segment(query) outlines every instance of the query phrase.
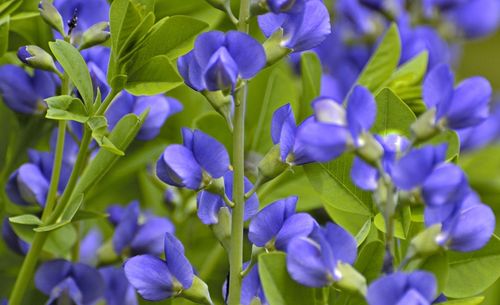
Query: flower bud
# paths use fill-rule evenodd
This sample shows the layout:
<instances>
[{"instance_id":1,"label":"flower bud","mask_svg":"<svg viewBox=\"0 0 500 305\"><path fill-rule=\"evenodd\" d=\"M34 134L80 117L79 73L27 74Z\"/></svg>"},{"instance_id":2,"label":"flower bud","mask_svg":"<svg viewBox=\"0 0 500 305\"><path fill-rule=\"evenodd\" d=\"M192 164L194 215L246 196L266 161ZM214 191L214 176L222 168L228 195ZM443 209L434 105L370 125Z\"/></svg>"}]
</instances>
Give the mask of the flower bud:
<instances>
[{"instance_id":1,"label":"flower bud","mask_svg":"<svg viewBox=\"0 0 500 305\"><path fill-rule=\"evenodd\" d=\"M368 163L373 165L377 163L382 157L384 153L384 150L381 144L369 133L364 133L360 135L358 140L361 145L357 148L356 152L358 156Z\"/></svg>"},{"instance_id":2,"label":"flower bud","mask_svg":"<svg viewBox=\"0 0 500 305\"><path fill-rule=\"evenodd\" d=\"M184 298L199 304L209 305L213 305L208 288L207 284L202 280L194 275L192 284L189 288L182 291L180 295Z\"/></svg>"},{"instance_id":3,"label":"flower bud","mask_svg":"<svg viewBox=\"0 0 500 305\"><path fill-rule=\"evenodd\" d=\"M435 125L436 113L436 108L431 108L419 117L410 127L411 131L415 137L418 142L422 142L431 138L439 132L439 128Z\"/></svg>"},{"instance_id":4,"label":"flower bud","mask_svg":"<svg viewBox=\"0 0 500 305\"><path fill-rule=\"evenodd\" d=\"M275 178L285 171L288 167L287 163L282 162L280 155L280 148L279 144L274 146L270 150L258 164L258 179L260 182L262 184Z\"/></svg>"},{"instance_id":5,"label":"flower bud","mask_svg":"<svg viewBox=\"0 0 500 305\"><path fill-rule=\"evenodd\" d=\"M232 130L232 99L231 95L225 95L220 91L203 91L202 93L209 102L215 111L217 111L226 121L230 129Z\"/></svg>"},{"instance_id":6,"label":"flower bud","mask_svg":"<svg viewBox=\"0 0 500 305\"><path fill-rule=\"evenodd\" d=\"M410 248L407 255L408 256L426 257L434 254L440 250L441 246L438 241L439 236L441 233L441 224L436 224L426 229L413 238L410 244Z\"/></svg>"},{"instance_id":7,"label":"flower bud","mask_svg":"<svg viewBox=\"0 0 500 305\"><path fill-rule=\"evenodd\" d=\"M282 45L283 37L283 30L284 29L280 28L269 37L263 44L266 55L267 63L267 67L273 64L292 52L293 50Z\"/></svg>"},{"instance_id":8,"label":"flower bud","mask_svg":"<svg viewBox=\"0 0 500 305\"><path fill-rule=\"evenodd\" d=\"M52 56L44 50L37 46L33 45L24 46L19 48L17 54L18 58L24 63L30 67L55 72L59 74L60 73L55 66Z\"/></svg>"},{"instance_id":9,"label":"flower bud","mask_svg":"<svg viewBox=\"0 0 500 305\"><path fill-rule=\"evenodd\" d=\"M212 225L211 226L213 232L216 237L227 252L229 253L230 249L231 231L231 213L227 207L222 207L218 213L218 222Z\"/></svg>"},{"instance_id":10,"label":"flower bud","mask_svg":"<svg viewBox=\"0 0 500 305\"><path fill-rule=\"evenodd\" d=\"M95 24L83 33L81 43L79 47L80 50L86 49L103 43L110 38L109 26L109 22L101 22Z\"/></svg>"},{"instance_id":11,"label":"flower bud","mask_svg":"<svg viewBox=\"0 0 500 305\"><path fill-rule=\"evenodd\" d=\"M59 12L50 1L46 0L41 0L38 7L39 7L40 14L43 20L54 29L64 36L64 25L63 20Z\"/></svg>"},{"instance_id":12,"label":"flower bud","mask_svg":"<svg viewBox=\"0 0 500 305\"><path fill-rule=\"evenodd\" d=\"M362 274L361 274L349 264L341 262L340 261L337 265L335 270L338 274L340 278L335 284L338 287L345 290L353 292L357 292L364 296L366 295L367 289L367 285L366 280Z\"/></svg>"}]
</instances>

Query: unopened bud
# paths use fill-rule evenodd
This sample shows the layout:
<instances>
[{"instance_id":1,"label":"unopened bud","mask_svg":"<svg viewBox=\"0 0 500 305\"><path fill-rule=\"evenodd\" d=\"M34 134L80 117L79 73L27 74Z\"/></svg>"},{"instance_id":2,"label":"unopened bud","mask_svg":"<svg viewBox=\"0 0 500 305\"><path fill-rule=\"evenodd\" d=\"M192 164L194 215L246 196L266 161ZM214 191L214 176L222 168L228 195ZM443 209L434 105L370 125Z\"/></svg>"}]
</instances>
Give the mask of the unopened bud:
<instances>
[{"instance_id":1,"label":"unopened bud","mask_svg":"<svg viewBox=\"0 0 500 305\"><path fill-rule=\"evenodd\" d=\"M410 127L412 133L417 141L418 142L422 142L427 140L433 137L439 132L439 128L436 124L436 108L431 108L420 116Z\"/></svg>"},{"instance_id":2,"label":"unopened bud","mask_svg":"<svg viewBox=\"0 0 500 305\"><path fill-rule=\"evenodd\" d=\"M289 167L286 163L281 160L280 153L280 145L274 145L259 163L258 166L258 179L260 182L262 184L275 178L285 171Z\"/></svg>"},{"instance_id":3,"label":"unopened bud","mask_svg":"<svg viewBox=\"0 0 500 305\"><path fill-rule=\"evenodd\" d=\"M86 49L103 43L110 38L109 26L109 22L101 22L95 24L83 33L81 43L79 47L80 50Z\"/></svg>"},{"instance_id":4,"label":"unopened bud","mask_svg":"<svg viewBox=\"0 0 500 305\"><path fill-rule=\"evenodd\" d=\"M339 288L348 291L358 293L365 296L367 291L367 285L366 280L362 274L361 274L355 269L351 265L341 262L339 262L336 267L335 270L337 276L341 278L334 283Z\"/></svg>"},{"instance_id":5,"label":"unopened bud","mask_svg":"<svg viewBox=\"0 0 500 305\"><path fill-rule=\"evenodd\" d=\"M202 280L196 276L194 276L193 281L191 287L181 292L180 296L184 298L199 304L209 305L213 305L207 284Z\"/></svg>"},{"instance_id":6,"label":"unopened bud","mask_svg":"<svg viewBox=\"0 0 500 305\"><path fill-rule=\"evenodd\" d=\"M225 95L220 91L202 91L203 94L209 102L215 111L217 111L226 121L231 131L233 127L232 120L232 99L231 95Z\"/></svg>"},{"instance_id":7,"label":"unopened bud","mask_svg":"<svg viewBox=\"0 0 500 305\"><path fill-rule=\"evenodd\" d=\"M280 28L271 35L263 44L264 49L266 54L267 62L267 66L271 65L278 61L292 52L292 49L283 46L284 37L283 36L283 30L284 29Z\"/></svg>"},{"instance_id":8,"label":"unopened bud","mask_svg":"<svg viewBox=\"0 0 500 305\"><path fill-rule=\"evenodd\" d=\"M370 164L374 165L383 157L384 150L381 144L369 133L363 133L360 137L359 141L361 145L358 146L356 150L356 154L366 162Z\"/></svg>"},{"instance_id":9,"label":"unopened bud","mask_svg":"<svg viewBox=\"0 0 500 305\"><path fill-rule=\"evenodd\" d=\"M50 26L57 31L62 35L64 35L64 25L63 20L59 12L58 11L50 1L46 0L41 0L39 4L39 8L40 14L43 20Z\"/></svg>"},{"instance_id":10,"label":"unopened bud","mask_svg":"<svg viewBox=\"0 0 500 305\"><path fill-rule=\"evenodd\" d=\"M44 50L37 46L33 45L24 46L19 48L17 54L18 58L24 63L30 67L50 71L55 72L59 74L60 73L57 69L54 63L52 56Z\"/></svg>"},{"instance_id":11,"label":"unopened bud","mask_svg":"<svg viewBox=\"0 0 500 305\"><path fill-rule=\"evenodd\" d=\"M418 257L426 257L434 254L438 252L442 247L439 240L439 237L441 233L441 226L439 223L428 228L421 232L413 238L410 244L410 248L408 251L408 255Z\"/></svg>"}]
</instances>

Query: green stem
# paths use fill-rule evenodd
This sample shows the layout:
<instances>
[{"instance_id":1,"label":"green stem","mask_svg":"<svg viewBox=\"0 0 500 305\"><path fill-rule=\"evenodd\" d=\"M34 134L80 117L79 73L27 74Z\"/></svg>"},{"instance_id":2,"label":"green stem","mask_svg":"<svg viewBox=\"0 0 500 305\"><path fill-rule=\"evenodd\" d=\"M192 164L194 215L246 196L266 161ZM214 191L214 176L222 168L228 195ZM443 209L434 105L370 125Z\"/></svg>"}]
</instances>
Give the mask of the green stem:
<instances>
[{"instance_id":1,"label":"green stem","mask_svg":"<svg viewBox=\"0 0 500 305\"><path fill-rule=\"evenodd\" d=\"M237 97L235 101L234 127L233 134L233 156L234 160L233 165L234 169L233 190L233 201L235 205L232 212L231 237L229 260L230 266L229 293L228 300L228 305L239 305L240 303L242 277L241 276L243 257L243 243L245 190L244 189L244 148L245 126L245 113L247 93L247 87L245 82L242 87L237 93ZM240 9L237 27L240 32L248 33L249 28L248 21L250 13L250 0L240 0Z\"/></svg>"},{"instance_id":2,"label":"green stem","mask_svg":"<svg viewBox=\"0 0 500 305\"><path fill-rule=\"evenodd\" d=\"M238 103L236 103L235 110L233 140L234 174L233 197L233 201L235 205L232 212L231 241L230 252L230 271L229 290L228 305L240 305L241 284L242 278L240 274L242 270L243 252L244 208L244 124L246 97L246 86L238 94Z\"/></svg>"},{"instance_id":3,"label":"green stem","mask_svg":"<svg viewBox=\"0 0 500 305\"><path fill-rule=\"evenodd\" d=\"M105 113L109 106L115 98L115 97L121 92L112 88L110 92L106 97L102 104L99 107L95 115L98 116L98 115L102 115Z\"/></svg>"},{"instance_id":4,"label":"green stem","mask_svg":"<svg viewBox=\"0 0 500 305\"><path fill-rule=\"evenodd\" d=\"M66 120L61 120L58 124L58 130L56 148L55 152L53 168L51 177L51 181L47 197L45 207L43 211L42 218L42 222L46 221L53 209L56 203L56 199L60 177L64 148L66 125Z\"/></svg>"}]
</instances>

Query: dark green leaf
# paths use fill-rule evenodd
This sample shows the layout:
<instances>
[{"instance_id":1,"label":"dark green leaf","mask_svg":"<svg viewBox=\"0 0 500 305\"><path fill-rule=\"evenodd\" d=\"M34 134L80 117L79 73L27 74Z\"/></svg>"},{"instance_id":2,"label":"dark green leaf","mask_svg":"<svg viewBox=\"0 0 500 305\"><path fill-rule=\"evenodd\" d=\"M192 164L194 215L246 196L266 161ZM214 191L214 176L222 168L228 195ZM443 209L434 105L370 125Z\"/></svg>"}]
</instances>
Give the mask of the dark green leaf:
<instances>
[{"instance_id":1,"label":"dark green leaf","mask_svg":"<svg viewBox=\"0 0 500 305\"><path fill-rule=\"evenodd\" d=\"M49 46L54 55L78 90L84 101L89 110L94 101L94 95L92 81L85 61L77 49L69 43L62 40L56 40L56 42L49 42Z\"/></svg>"},{"instance_id":2,"label":"dark green leaf","mask_svg":"<svg viewBox=\"0 0 500 305\"><path fill-rule=\"evenodd\" d=\"M384 135L392 133L396 133L404 135L408 137L411 136L409 126L416 120L416 116L406 104L388 88L384 88L376 97L377 107L377 114L375 122L372 128L372 131L379 134Z\"/></svg>"},{"instance_id":3,"label":"dark green leaf","mask_svg":"<svg viewBox=\"0 0 500 305\"><path fill-rule=\"evenodd\" d=\"M261 280L265 295L270 305L288 305L292 304L297 305L309 305L314 304L314 290L303 286L291 279L286 268L286 253L277 252L260 255L258 265L260 278Z\"/></svg>"},{"instance_id":4,"label":"dark green leaf","mask_svg":"<svg viewBox=\"0 0 500 305\"><path fill-rule=\"evenodd\" d=\"M183 81L170 61L167 56L160 55L152 58L141 67L136 70L129 73L125 89L133 95L152 95L164 93L182 84Z\"/></svg>"},{"instance_id":5,"label":"dark green leaf","mask_svg":"<svg viewBox=\"0 0 500 305\"><path fill-rule=\"evenodd\" d=\"M10 22L10 18L7 14L7 16L1 17L0 20L0 57L4 55L7 51L9 43L9 36Z\"/></svg>"},{"instance_id":6,"label":"dark green leaf","mask_svg":"<svg viewBox=\"0 0 500 305\"><path fill-rule=\"evenodd\" d=\"M400 59L401 51L401 44L399 32L396 24L392 24L386 33L375 52L370 59L358 78L357 83L368 88L371 92L376 92L384 82L388 80L397 68Z\"/></svg>"},{"instance_id":7,"label":"dark green leaf","mask_svg":"<svg viewBox=\"0 0 500 305\"><path fill-rule=\"evenodd\" d=\"M304 52L301 56L302 89L301 101L300 103L301 107L299 113L299 120L304 119L313 112L310 106L313 99L319 96L321 87L321 80L322 70L320 61L316 53L310 52Z\"/></svg>"},{"instance_id":8,"label":"dark green leaf","mask_svg":"<svg viewBox=\"0 0 500 305\"><path fill-rule=\"evenodd\" d=\"M448 281L443 292L448 296L454 298L464 298L476 295L484 291L496 281L500 276L500 272L496 271L500 270L500 239L494 235L486 246L480 250L466 253L449 252L449 274Z\"/></svg>"},{"instance_id":9,"label":"dark green leaf","mask_svg":"<svg viewBox=\"0 0 500 305\"><path fill-rule=\"evenodd\" d=\"M46 118L57 120L71 120L76 121L81 123L85 123L88 119L88 115L86 110L81 100L68 95L64 95L60 96L55 96L44 100L48 103L48 108Z\"/></svg>"}]
</instances>

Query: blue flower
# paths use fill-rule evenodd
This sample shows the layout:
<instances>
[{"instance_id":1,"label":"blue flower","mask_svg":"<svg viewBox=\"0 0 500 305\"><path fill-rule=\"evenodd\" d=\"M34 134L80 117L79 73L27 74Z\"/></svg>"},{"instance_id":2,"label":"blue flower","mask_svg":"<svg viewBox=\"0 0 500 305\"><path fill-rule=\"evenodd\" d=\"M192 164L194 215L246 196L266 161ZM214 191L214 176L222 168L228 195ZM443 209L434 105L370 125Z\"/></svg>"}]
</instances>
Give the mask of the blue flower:
<instances>
[{"instance_id":1,"label":"blue flower","mask_svg":"<svg viewBox=\"0 0 500 305\"><path fill-rule=\"evenodd\" d=\"M4 103L11 109L16 112L26 114L38 114L43 112L47 107L43 99L50 97L55 95L57 84L53 76L50 72L35 69L32 76L20 67L12 65L4 65L0 67L0 96Z\"/></svg>"},{"instance_id":2,"label":"blue flower","mask_svg":"<svg viewBox=\"0 0 500 305\"><path fill-rule=\"evenodd\" d=\"M369 305L392 305L409 304L430 305L435 298L437 291L437 284L434 275L428 272L420 271L416 271L411 273L396 272L392 274L384 276L376 280L369 286L366 299L367 299Z\"/></svg>"},{"instance_id":3,"label":"blue flower","mask_svg":"<svg viewBox=\"0 0 500 305\"><path fill-rule=\"evenodd\" d=\"M391 175L396 186L403 190L411 190L419 186L421 186L434 170L437 165L443 163L445 160L445 156L447 147L444 143L443 145L433 146L425 146L421 148L413 149L407 154L397 161L392 171L392 175Z\"/></svg>"},{"instance_id":4,"label":"blue flower","mask_svg":"<svg viewBox=\"0 0 500 305\"><path fill-rule=\"evenodd\" d=\"M94 266L97 265L98 259L96 254L103 242L103 237L101 232L97 229L91 229L83 239L81 240L79 250L79 261L88 265Z\"/></svg>"},{"instance_id":5,"label":"blue flower","mask_svg":"<svg viewBox=\"0 0 500 305\"><path fill-rule=\"evenodd\" d=\"M457 251L466 252L478 250L484 246L489 240L493 234L495 227L495 215L490 207L480 202L480 200L474 192L470 191L467 197L460 202L453 205L448 205L433 207L426 207L425 212L425 222L426 226L431 226L437 224L442 224L441 232L437 237L436 242L442 246Z\"/></svg>"},{"instance_id":6,"label":"blue flower","mask_svg":"<svg viewBox=\"0 0 500 305\"><path fill-rule=\"evenodd\" d=\"M267 0L267 5L270 11L276 14L293 11L295 12L300 10L303 9L304 5L307 1L308 0Z\"/></svg>"},{"instance_id":7,"label":"blue flower","mask_svg":"<svg viewBox=\"0 0 500 305\"><path fill-rule=\"evenodd\" d=\"M37 205L44 207L48 191L52 173L55 145L55 138L51 137L51 152L41 152L33 150L28 150L29 162L22 165L10 175L5 188L7 194L9 198L13 203L24 206ZM78 147L69 134L66 136L61 171L61 175L58 187L59 192L63 191L69 178L76 156ZM53 135L57 133L55 129Z\"/></svg>"},{"instance_id":8,"label":"blue flower","mask_svg":"<svg viewBox=\"0 0 500 305\"><path fill-rule=\"evenodd\" d=\"M129 113L134 113L139 115L147 109L149 108L149 112L136 138L140 140L150 140L156 137L160 132L160 130L167 118L181 111L183 107L179 101L173 98L161 95L134 97L126 92L122 92L109 108L106 114L110 128L113 128L123 116Z\"/></svg>"},{"instance_id":9,"label":"blue flower","mask_svg":"<svg viewBox=\"0 0 500 305\"><path fill-rule=\"evenodd\" d=\"M340 35L352 38L352 36L357 37L361 37L367 35L374 35L378 27L382 20L380 17L365 6L360 3L362 1L340 0L336 2L336 10L338 13L338 17L335 22L343 27Z\"/></svg>"},{"instance_id":10,"label":"blue flower","mask_svg":"<svg viewBox=\"0 0 500 305\"><path fill-rule=\"evenodd\" d=\"M138 303L136 293L133 287L129 282L127 278L123 269L111 266L107 266L109 267L100 268L99 271L104 281L105 287L104 293L104 297L107 305L137 305Z\"/></svg>"},{"instance_id":11,"label":"blue flower","mask_svg":"<svg viewBox=\"0 0 500 305\"><path fill-rule=\"evenodd\" d=\"M435 167L431 174L426 178L422 185L421 190L422 196L427 206L441 206L447 204L455 204L461 202L468 194L470 189L464 173L458 166L450 163L444 163Z\"/></svg>"},{"instance_id":12,"label":"blue flower","mask_svg":"<svg viewBox=\"0 0 500 305\"><path fill-rule=\"evenodd\" d=\"M357 250L356 241L349 233L339 226L329 222L324 228L316 227L309 237L298 237L291 240L287 249L287 268L290 275L293 279L303 285L311 287L321 287L328 286L341 279L343 275L337 267L339 263L353 264L356 258Z\"/></svg>"},{"instance_id":13,"label":"blue flower","mask_svg":"<svg viewBox=\"0 0 500 305\"><path fill-rule=\"evenodd\" d=\"M218 216L219 210L223 207L228 207L225 202L223 197L219 194L213 193L207 190L203 190L197 194L198 216L203 223L209 225L218 223ZM247 220L254 216L258 210L259 204L257 195L255 193L245 201L244 219ZM234 175L232 171L228 171L224 176L224 186L225 194L229 200L232 200L233 184ZM251 190L253 186L251 182L245 177L244 185L245 193Z\"/></svg>"},{"instance_id":14,"label":"blue flower","mask_svg":"<svg viewBox=\"0 0 500 305\"><path fill-rule=\"evenodd\" d=\"M225 33L218 31L211 31L198 36L192 51L178 59L178 68L187 85L195 90L200 91L208 90L211 91L234 89L239 78L248 79L256 75L264 66L266 62L266 56L263 48L260 43L250 36L241 32L231 31Z\"/></svg>"},{"instance_id":15,"label":"blue flower","mask_svg":"<svg viewBox=\"0 0 500 305\"><path fill-rule=\"evenodd\" d=\"M487 119L477 126L458 130L457 132L459 136L460 140L460 146L461 152L465 152L474 150L479 149L483 147L500 139L500 108L497 103L493 109L490 115Z\"/></svg>"},{"instance_id":16,"label":"blue flower","mask_svg":"<svg viewBox=\"0 0 500 305\"><path fill-rule=\"evenodd\" d=\"M460 33L467 38L478 38L486 36L493 33L498 27L500 23L500 3L496 0L470 0L466 1L456 1L460 3L445 13L445 18L450 20L456 26Z\"/></svg>"},{"instance_id":17,"label":"blue flower","mask_svg":"<svg viewBox=\"0 0 500 305\"><path fill-rule=\"evenodd\" d=\"M423 99L428 108L436 108L436 124L443 124L453 129L459 129L478 125L488 117L489 107L489 103L492 93L492 89L488 81L481 77L473 77L465 79L454 89L454 76L449 66L444 64L440 64L430 71L424 82L423 91Z\"/></svg>"},{"instance_id":18,"label":"blue flower","mask_svg":"<svg viewBox=\"0 0 500 305\"><path fill-rule=\"evenodd\" d=\"M158 161L156 167L156 172L159 178L164 182L170 185L180 187L185 187L193 190L197 190L211 183L212 178L216 179L222 177L225 173L229 171L229 156L224 146L215 139L199 130L191 130L187 128L182 128L183 141L183 145L174 144L167 147Z\"/></svg>"},{"instance_id":19,"label":"blue flower","mask_svg":"<svg viewBox=\"0 0 500 305\"><path fill-rule=\"evenodd\" d=\"M57 259L46 262L39 267L35 275L35 286L43 293L50 297L46 304L53 304L60 298L67 298L77 305L91 305L104 295L104 283L102 278L97 270L87 265L80 263L74 263L61 259Z\"/></svg>"},{"instance_id":20,"label":"blue flower","mask_svg":"<svg viewBox=\"0 0 500 305\"><path fill-rule=\"evenodd\" d=\"M268 37L281 28L283 31L283 36L282 45L296 52L308 50L313 48L320 44L331 32L330 18L328 11L323 2L317 0L305 1L303 8L299 10L290 12L277 14L273 13L269 13L258 17L259 25L265 36Z\"/></svg>"},{"instance_id":21,"label":"blue flower","mask_svg":"<svg viewBox=\"0 0 500 305\"><path fill-rule=\"evenodd\" d=\"M351 178L356 186L364 190L374 190L378 187L380 176L380 174L378 170L364 161L360 157L355 157L351 170ZM382 146L384 150L384 154L382 158L382 166L385 172L390 175L397 160L398 155L405 150L409 143L407 139L398 135L387 135L389 136L382 137L376 136L376 138Z\"/></svg>"},{"instance_id":22,"label":"blue flower","mask_svg":"<svg viewBox=\"0 0 500 305\"><path fill-rule=\"evenodd\" d=\"M144 299L151 301L158 301L178 295L182 290L190 288L193 282L194 275L192 266L184 254L184 248L180 241L172 235L167 232L164 239L164 247L165 261L152 255L142 255L133 257L127 260L124 265L125 274L131 284Z\"/></svg>"},{"instance_id":23,"label":"blue flower","mask_svg":"<svg viewBox=\"0 0 500 305\"><path fill-rule=\"evenodd\" d=\"M20 255L24 255L28 252L30 245L21 239L19 237L14 231L7 217L3 220L2 227L2 237L5 243L11 250Z\"/></svg>"},{"instance_id":24,"label":"blue flower","mask_svg":"<svg viewBox=\"0 0 500 305\"><path fill-rule=\"evenodd\" d=\"M360 137L369 130L374 123L376 111L376 106L374 98L366 88L356 85L347 99L347 107L345 108L339 103L330 98L324 97L319 97L312 102L312 106L314 110L314 117L305 121L297 133L297 137L309 157L318 162L327 162L339 156L350 147L356 148L362 146L363 142Z\"/></svg>"},{"instance_id":25,"label":"blue flower","mask_svg":"<svg viewBox=\"0 0 500 305\"><path fill-rule=\"evenodd\" d=\"M64 21L68 21L72 19L75 13L77 19L77 25L73 33L76 34L81 33L93 25L99 22L108 21L109 19L109 3L105 0L55 0L54 5L60 13ZM65 24L65 30L67 33L68 29L67 24Z\"/></svg>"},{"instance_id":26,"label":"blue flower","mask_svg":"<svg viewBox=\"0 0 500 305\"><path fill-rule=\"evenodd\" d=\"M317 225L315 220L308 213L295 213L296 205L298 199L295 195L275 202L270 204L257 213L250 223L248 237L251 242L257 246L285 251L290 241L294 238L302 236L307 237Z\"/></svg>"},{"instance_id":27,"label":"blue flower","mask_svg":"<svg viewBox=\"0 0 500 305\"><path fill-rule=\"evenodd\" d=\"M159 255L162 250L161 241L166 233L173 233L175 229L174 226L168 219L147 214L140 215L139 203L136 200L124 208L118 205L112 205L107 210L110 215L110 220L116 227L113 237L113 246L116 253L121 254L125 249L129 248L132 254L142 254L147 253L155 255Z\"/></svg>"}]
</instances>

